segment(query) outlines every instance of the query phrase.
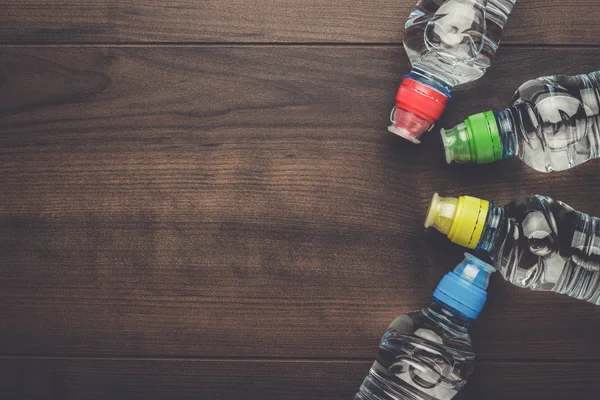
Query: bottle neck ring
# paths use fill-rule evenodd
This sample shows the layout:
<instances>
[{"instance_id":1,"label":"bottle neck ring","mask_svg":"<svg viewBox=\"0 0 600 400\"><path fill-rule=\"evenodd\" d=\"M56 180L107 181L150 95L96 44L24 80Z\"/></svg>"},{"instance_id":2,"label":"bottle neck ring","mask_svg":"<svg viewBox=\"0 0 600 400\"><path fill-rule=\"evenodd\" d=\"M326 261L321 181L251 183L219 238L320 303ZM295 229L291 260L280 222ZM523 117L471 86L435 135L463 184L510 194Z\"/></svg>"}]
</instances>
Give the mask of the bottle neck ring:
<instances>
[{"instance_id":1,"label":"bottle neck ring","mask_svg":"<svg viewBox=\"0 0 600 400\"><path fill-rule=\"evenodd\" d=\"M490 252L493 248L499 234L502 220L504 219L504 209L500 207L494 206L494 202L490 202L490 204L487 215L484 229L480 239L475 250L480 251Z\"/></svg>"},{"instance_id":2,"label":"bottle neck ring","mask_svg":"<svg viewBox=\"0 0 600 400\"><path fill-rule=\"evenodd\" d=\"M502 160L507 159L518 154L518 147L517 132L515 120L515 111L511 108L500 111L494 110L494 113L498 128L502 151Z\"/></svg>"},{"instance_id":3,"label":"bottle neck ring","mask_svg":"<svg viewBox=\"0 0 600 400\"><path fill-rule=\"evenodd\" d=\"M434 298L427 311L430 317L435 320L438 324L448 326L453 328L456 330L467 331L475 319L471 318L445 303Z\"/></svg>"}]
</instances>

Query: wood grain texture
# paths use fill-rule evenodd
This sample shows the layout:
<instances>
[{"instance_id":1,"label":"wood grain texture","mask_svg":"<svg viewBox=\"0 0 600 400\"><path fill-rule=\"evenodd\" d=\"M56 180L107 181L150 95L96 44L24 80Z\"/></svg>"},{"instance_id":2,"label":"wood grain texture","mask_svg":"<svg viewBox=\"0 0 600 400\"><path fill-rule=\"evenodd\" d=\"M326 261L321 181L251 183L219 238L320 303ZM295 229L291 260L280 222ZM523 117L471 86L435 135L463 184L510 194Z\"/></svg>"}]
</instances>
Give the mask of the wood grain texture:
<instances>
[{"instance_id":1,"label":"wood grain texture","mask_svg":"<svg viewBox=\"0 0 600 400\"><path fill-rule=\"evenodd\" d=\"M402 40L403 24L417 0L327 1L288 0L224 1L174 0L170 1L147 0L133 1L109 0L66 1L43 0L4 0L0 6L0 43L52 43L197 42L280 42L397 43ZM599 44L600 32L598 25L597 4L596 0L519 0L511 17L505 33L505 43L552 44Z\"/></svg>"},{"instance_id":2,"label":"wood grain texture","mask_svg":"<svg viewBox=\"0 0 600 400\"><path fill-rule=\"evenodd\" d=\"M322 362L291 360L268 361L210 360L53 359L6 359L0 359L0 386L8 396L2 399L59 399L63 400L120 399L287 399L311 399L328 400L351 399L369 368L371 363L330 361ZM597 364L587 365L556 363L540 363L524 368L522 364L502 363L478 363L472 381L455 400L480 399L502 400L506 399L549 400L561 400L575 398L583 400L595 400L600 389L600 382L597 378L600 368Z\"/></svg>"},{"instance_id":3,"label":"wood grain texture","mask_svg":"<svg viewBox=\"0 0 600 400\"><path fill-rule=\"evenodd\" d=\"M523 193L538 192L563 200L584 211L600 214L596 201L600 190L595 161L556 176L539 174L514 162L485 166L445 166L437 133L429 133L421 146L412 146L384 132L388 114L401 71L409 67L400 47L349 48L236 46L224 48L12 48L1 52L0 135L0 285L0 352L6 355L29 354L356 358L371 359L384 328L397 314L426 305L438 280L461 259L462 250L421 225L432 192L457 195L467 192L503 203ZM489 305L473 331L475 345L482 360L598 360L600 320L595 306L556 295L517 290L496 277L491 285ZM572 73L592 70L600 61L600 54L593 50L504 49L496 67L482 81L456 94L440 126L456 123L470 113L507 105L513 90L526 79L560 70ZM562 69L561 56L579 69Z\"/></svg>"},{"instance_id":4,"label":"wood grain texture","mask_svg":"<svg viewBox=\"0 0 600 400\"><path fill-rule=\"evenodd\" d=\"M413 146L385 132L395 90L409 65L401 47L403 24L416 0L332 1L237 1L6 0L0 4L0 399L350 399L368 370L385 327L398 314L425 306L438 280L461 259L462 250L421 225L432 193L470 194L504 203L526 193L548 194L586 212L600 216L598 161L556 175L542 175L514 161L485 166L446 166L437 130L425 136L421 146ZM478 357L476 372L457 399L600 399L600 321L597 307L553 294L521 290L493 277L488 304L471 332ZM457 91L439 126L452 126L471 113L507 106L514 90L527 79L555 73L581 73L599 69L599 31L595 0L521 0L511 15L497 60L483 80Z\"/></svg>"}]
</instances>

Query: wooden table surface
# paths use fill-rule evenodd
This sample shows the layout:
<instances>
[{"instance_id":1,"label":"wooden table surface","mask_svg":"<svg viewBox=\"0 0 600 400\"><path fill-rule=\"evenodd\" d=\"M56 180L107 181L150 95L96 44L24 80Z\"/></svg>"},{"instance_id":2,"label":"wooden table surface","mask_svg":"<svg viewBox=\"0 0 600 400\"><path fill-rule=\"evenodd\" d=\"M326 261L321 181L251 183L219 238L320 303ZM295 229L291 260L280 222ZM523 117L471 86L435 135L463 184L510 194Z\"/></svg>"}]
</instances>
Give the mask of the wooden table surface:
<instances>
[{"instance_id":1,"label":"wooden table surface","mask_svg":"<svg viewBox=\"0 0 600 400\"><path fill-rule=\"evenodd\" d=\"M415 0L268 0L242 1L4 0L0 6L0 397L4 399L351 399L367 372L387 324L398 314L426 306L439 279L462 258L462 250L422 225L429 200L435 190L448 195L470 194L504 203L521 194L543 193L600 216L600 161L548 176L528 169L517 160L485 166L446 166L436 128L417 147L385 132L395 92L409 64L401 43L404 22ZM478 358L476 371L459 399L600 399L600 308L558 295L517 289L495 276L490 284L488 305L471 331ZM596 0L520 0L511 16L495 64L479 82L457 91L438 127L449 127L473 113L508 106L512 93L525 80L547 74L592 72L600 67L600 11Z\"/></svg>"}]
</instances>

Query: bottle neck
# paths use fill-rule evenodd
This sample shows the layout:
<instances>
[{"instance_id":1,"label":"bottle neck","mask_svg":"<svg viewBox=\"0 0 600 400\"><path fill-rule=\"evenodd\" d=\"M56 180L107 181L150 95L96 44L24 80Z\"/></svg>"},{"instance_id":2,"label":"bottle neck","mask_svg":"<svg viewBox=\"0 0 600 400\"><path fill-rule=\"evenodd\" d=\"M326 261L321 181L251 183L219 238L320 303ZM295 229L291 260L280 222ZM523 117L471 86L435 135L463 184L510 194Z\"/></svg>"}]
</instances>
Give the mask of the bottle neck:
<instances>
[{"instance_id":1,"label":"bottle neck","mask_svg":"<svg viewBox=\"0 0 600 400\"><path fill-rule=\"evenodd\" d=\"M497 122L499 133L502 149L502 159L506 159L518 154L517 126L515 116L515 110L510 108L500 111L494 110L494 114Z\"/></svg>"},{"instance_id":2,"label":"bottle neck","mask_svg":"<svg viewBox=\"0 0 600 400\"><path fill-rule=\"evenodd\" d=\"M476 251L482 250L488 252L492 250L500 232L501 224L504 219L504 208L494 206L493 202L490 202L490 206L488 212L484 229L481 238L477 244Z\"/></svg>"},{"instance_id":3,"label":"bottle neck","mask_svg":"<svg viewBox=\"0 0 600 400\"><path fill-rule=\"evenodd\" d=\"M461 333L467 333L468 330L471 324L474 320L471 319L444 303L435 299L434 299L429 307L425 311L429 318L430 318L437 324L449 331Z\"/></svg>"},{"instance_id":4,"label":"bottle neck","mask_svg":"<svg viewBox=\"0 0 600 400\"><path fill-rule=\"evenodd\" d=\"M443 95L448 98L452 97L450 93L452 87L445 82L434 76L428 73L417 68L413 68L410 73L405 76L408 78L414 80L420 83L428 86L437 91Z\"/></svg>"}]
</instances>

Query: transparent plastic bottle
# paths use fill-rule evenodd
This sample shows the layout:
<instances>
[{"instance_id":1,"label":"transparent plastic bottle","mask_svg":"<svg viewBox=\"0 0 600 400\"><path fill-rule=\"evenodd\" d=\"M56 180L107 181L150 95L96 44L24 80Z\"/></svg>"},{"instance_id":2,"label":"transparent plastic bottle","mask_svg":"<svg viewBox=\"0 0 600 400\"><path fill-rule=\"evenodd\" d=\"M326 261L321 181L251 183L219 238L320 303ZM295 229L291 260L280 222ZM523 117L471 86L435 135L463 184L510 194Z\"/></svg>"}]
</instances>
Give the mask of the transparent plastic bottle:
<instances>
[{"instance_id":1,"label":"transparent plastic bottle","mask_svg":"<svg viewBox=\"0 0 600 400\"><path fill-rule=\"evenodd\" d=\"M390 326L380 342L377 358L353 400L443 400L452 399L464 386L473 369L474 355L468 330L469 326L478 316L486 301L489 276L494 270L491 266L469 254L465 253L465 259L441 280L433 295L432 304L427 308L398 317Z\"/></svg>"},{"instance_id":2,"label":"transparent plastic bottle","mask_svg":"<svg viewBox=\"0 0 600 400\"><path fill-rule=\"evenodd\" d=\"M414 143L419 143L418 137L426 131L431 129L442 114L450 97L450 91L456 86L474 81L482 76L490 65L498 47L504 26L516 0L419 0L415 8L410 15L405 27L404 46L412 65L412 70L402 82L396 97L396 107L392 110L390 131Z\"/></svg>"},{"instance_id":3,"label":"transparent plastic bottle","mask_svg":"<svg viewBox=\"0 0 600 400\"><path fill-rule=\"evenodd\" d=\"M517 156L533 169L543 172L559 171L568 169L600 156L600 71L576 76L559 75L543 77L526 82L517 90L513 97L513 106L501 111L490 111L473 115L457 126L447 131L441 131L448 164L454 160L459 163L489 163Z\"/></svg>"},{"instance_id":4,"label":"transparent plastic bottle","mask_svg":"<svg viewBox=\"0 0 600 400\"><path fill-rule=\"evenodd\" d=\"M501 208L488 201L468 196L456 198L442 198L434 194L425 225L432 226L449 237L451 241L465 247L488 253L494 266L506 280L520 287L536 290L552 291L600 305L600 219L574 210L564 203L539 195L520 197Z\"/></svg>"}]
</instances>

